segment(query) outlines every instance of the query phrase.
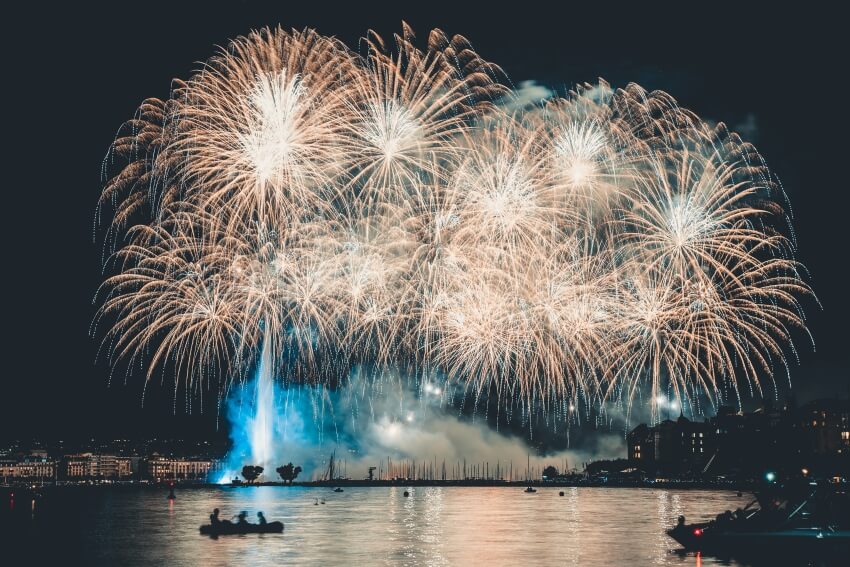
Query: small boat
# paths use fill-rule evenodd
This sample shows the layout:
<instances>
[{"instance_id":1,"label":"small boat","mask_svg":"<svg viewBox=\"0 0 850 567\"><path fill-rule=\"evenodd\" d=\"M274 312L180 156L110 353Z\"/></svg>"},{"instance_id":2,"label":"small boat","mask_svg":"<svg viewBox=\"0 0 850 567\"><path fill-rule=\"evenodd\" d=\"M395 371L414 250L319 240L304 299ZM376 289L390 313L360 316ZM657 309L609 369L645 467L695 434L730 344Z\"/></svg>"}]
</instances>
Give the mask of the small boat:
<instances>
[{"instance_id":1,"label":"small boat","mask_svg":"<svg viewBox=\"0 0 850 567\"><path fill-rule=\"evenodd\" d=\"M742 529L729 527L725 528L711 523L689 524L680 524L666 533L689 551L698 551L721 556L769 555L790 553L816 557L850 553L850 531L837 529L833 527L787 527L783 529Z\"/></svg>"},{"instance_id":2,"label":"small boat","mask_svg":"<svg viewBox=\"0 0 850 567\"><path fill-rule=\"evenodd\" d=\"M334 489L333 492L335 492L340 493L345 491L340 487L338 487Z\"/></svg>"},{"instance_id":3,"label":"small boat","mask_svg":"<svg viewBox=\"0 0 850 567\"><path fill-rule=\"evenodd\" d=\"M222 522L215 526L209 524L200 526L200 533L204 535L231 535L261 533L282 533L284 530L283 522L278 521L262 524L242 524L227 522Z\"/></svg>"},{"instance_id":4,"label":"small boat","mask_svg":"<svg viewBox=\"0 0 850 567\"><path fill-rule=\"evenodd\" d=\"M719 556L742 556L753 555L765 556L786 555L812 557L823 557L850 554L850 529L837 518L809 513L809 505L816 499L816 488L805 494L785 494L781 489L763 493L744 508L719 514L714 521L687 524L683 515L679 517L678 524L666 533L688 551L698 551ZM762 506L752 508L757 501Z\"/></svg>"},{"instance_id":5,"label":"small boat","mask_svg":"<svg viewBox=\"0 0 850 567\"><path fill-rule=\"evenodd\" d=\"M526 488L524 492L527 493L536 493L537 491L537 490L530 486Z\"/></svg>"}]
</instances>

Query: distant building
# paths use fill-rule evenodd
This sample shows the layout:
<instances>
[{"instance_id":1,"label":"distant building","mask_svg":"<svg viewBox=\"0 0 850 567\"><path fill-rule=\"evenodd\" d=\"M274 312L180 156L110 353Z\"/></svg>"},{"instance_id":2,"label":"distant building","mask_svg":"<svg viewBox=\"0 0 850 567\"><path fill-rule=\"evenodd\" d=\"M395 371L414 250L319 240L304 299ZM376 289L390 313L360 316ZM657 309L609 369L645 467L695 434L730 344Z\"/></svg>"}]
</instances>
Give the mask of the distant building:
<instances>
[{"instance_id":1,"label":"distant building","mask_svg":"<svg viewBox=\"0 0 850 567\"><path fill-rule=\"evenodd\" d=\"M628 457L638 463L643 470L661 473L701 473L711 458L715 450L715 440L714 429L710 423L691 421L682 415L675 421L667 419L652 427L641 423L627 435Z\"/></svg>"},{"instance_id":2,"label":"distant building","mask_svg":"<svg viewBox=\"0 0 850 567\"><path fill-rule=\"evenodd\" d=\"M711 468L711 472L736 476L741 475L748 477L760 476L766 469L778 469L795 458L801 446L791 426L794 407L793 401L782 408L775 408L770 402L766 402L763 408L747 413L739 412L728 406L720 406L715 417L710 420L717 436L717 454Z\"/></svg>"},{"instance_id":3,"label":"distant building","mask_svg":"<svg viewBox=\"0 0 850 567\"><path fill-rule=\"evenodd\" d=\"M654 429L645 424L640 424L627 435L628 458L642 464L650 464L654 467L655 459L655 438Z\"/></svg>"},{"instance_id":4,"label":"distant building","mask_svg":"<svg viewBox=\"0 0 850 567\"><path fill-rule=\"evenodd\" d=\"M850 400L818 399L797 407L793 399L783 407L774 407L769 401L760 409L744 413L727 406L719 407L716 416L705 422L690 421L681 415L677 421L666 420L654 426L638 425L627 436L628 458L644 471L660 473L703 473L710 476L757 478L769 470L792 472L805 468L825 474L850 471Z\"/></svg>"},{"instance_id":5,"label":"distant building","mask_svg":"<svg viewBox=\"0 0 850 567\"><path fill-rule=\"evenodd\" d=\"M82 453L84 454L68 455L64 456L64 476L68 479L84 479L96 477L96 473L99 469L96 457L91 453Z\"/></svg>"},{"instance_id":6,"label":"distant building","mask_svg":"<svg viewBox=\"0 0 850 567\"><path fill-rule=\"evenodd\" d=\"M112 455L102 455L90 453L81 453L83 454L67 455L63 458L64 477L70 480L97 479L109 479L113 480L128 479L134 475L133 464L133 457L119 457Z\"/></svg>"},{"instance_id":7,"label":"distant building","mask_svg":"<svg viewBox=\"0 0 850 567\"><path fill-rule=\"evenodd\" d=\"M210 472L216 469L216 461L205 459L173 458L169 457L155 456L147 460L146 465L146 473L148 478L155 481L161 481L170 479L181 480L206 480Z\"/></svg>"},{"instance_id":8,"label":"distant building","mask_svg":"<svg viewBox=\"0 0 850 567\"><path fill-rule=\"evenodd\" d=\"M828 399L823 399L810 402L801 406L797 411L794 425L799 431L801 440L809 453L816 455L841 454L850 452L850 400Z\"/></svg>"},{"instance_id":9,"label":"distant building","mask_svg":"<svg viewBox=\"0 0 850 567\"><path fill-rule=\"evenodd\" d=\"M0 479L51 480L55 478L56 470L56 463L52 460L46 457L37 457L29 456L22 459L6 459L0 460Z\"/></svg>"},{"instance_id":10,"label":"distant building","mask_svg":"<svg viewBox=\"0 0 850 567\"><path fill-rule=\"evenodd\" d=\"M117 457L116 460L117 475L119 479L127 479L139 476L139 467L140 457Z\"/></svg>"}]
</instances>

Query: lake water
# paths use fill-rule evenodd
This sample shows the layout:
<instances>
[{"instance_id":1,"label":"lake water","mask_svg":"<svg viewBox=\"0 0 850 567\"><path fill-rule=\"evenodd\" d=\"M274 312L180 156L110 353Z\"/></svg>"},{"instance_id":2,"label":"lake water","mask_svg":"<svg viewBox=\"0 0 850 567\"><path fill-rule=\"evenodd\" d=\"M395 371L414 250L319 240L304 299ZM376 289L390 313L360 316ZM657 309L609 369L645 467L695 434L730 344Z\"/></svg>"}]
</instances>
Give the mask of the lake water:
<instances>
[{"instance_id":1,"label":"lake water","mask_svg":"<svg viewBox=\"0 0 850 567\"><path fill-rule=\"evenodd\" d=\"M388 487L347 488L340 494L326 488L270 487L230 487L177 490L177 499L170 503L163 489L67 489L54 492L38 503L15 501L13 511L6 502L0 515L1 560L24 553L26 565L163 566L224 565L254 567L289 565L545 565L591 566L662 565L745 565L673 551L679 546L663 533L683 513L691 522L748 504L750 496L721 491L609 488L540 488L536 494L526 494L518 487L410 487L410 498L403 497L404 488ZM215 539L199 535L198 528L218 506L224 519L245 509L255 522L255 512L262 509L269 521L284 521L285 534L226 536Z\"/></svg>"}]
</instances>

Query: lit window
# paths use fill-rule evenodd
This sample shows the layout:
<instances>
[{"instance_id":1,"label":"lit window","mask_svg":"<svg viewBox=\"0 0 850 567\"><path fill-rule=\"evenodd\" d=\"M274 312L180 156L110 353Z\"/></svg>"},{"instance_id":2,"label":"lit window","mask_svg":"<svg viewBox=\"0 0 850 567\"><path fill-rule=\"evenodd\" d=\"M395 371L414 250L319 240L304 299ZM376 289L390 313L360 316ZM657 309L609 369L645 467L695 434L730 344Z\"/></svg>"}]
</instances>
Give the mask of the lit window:
<instances>
[{"instance_id":1,"label":"lit window","mask_svg":"<svg viewBox=\"0 0 850 567\"><path fill-rule=\"evenodd\" d=\"M701 438L705 436L704 435L702 432L699 434L699 438L700 436Z\"/></svg>"}]
</instances>

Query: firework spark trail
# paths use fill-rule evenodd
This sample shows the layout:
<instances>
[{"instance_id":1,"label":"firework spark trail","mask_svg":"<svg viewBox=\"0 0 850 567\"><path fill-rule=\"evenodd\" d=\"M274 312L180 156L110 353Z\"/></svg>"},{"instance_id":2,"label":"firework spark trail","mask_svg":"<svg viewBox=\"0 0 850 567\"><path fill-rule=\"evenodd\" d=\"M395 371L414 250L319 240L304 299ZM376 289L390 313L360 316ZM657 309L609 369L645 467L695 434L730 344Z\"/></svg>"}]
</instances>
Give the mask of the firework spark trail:
<instances>
[{"instance_id":1,"label":"firework spark trail","mask_svg":"<svg viewBox=\"0 0 850 567\"><path fill-rule=\"evenodd\" d=\"M662 92L647 92L635 84L616 91L606 84L588 85L523 112L508 112L510 96L498 67L481 59L464 38L433 31L421 50L407 25L392 49L370 32L363 56L316 32L267 29L237 39L186 81L177 82L168 101L145 100L136 116L121 129L105 164L124 163L105 185L97 217L111 214L106 247L126 236L99 294L101 307L95 322L109 327L103 344L113 363L148 364L148 379L170 364L189 392L217 383L224 389L258 364L266 374L294 382L334 386L343 382L353 366L406 367L413 376L443 376L445 393L457 389L478 399L496 397L507 412L555 411L570 404L633 399L642 383L650 383L653 403L665 388L684 403L703 392L718 400L725 388L763 391L761 381L787 365L783 353L795 328L805 329L799 299L811 292L794 257L794 242L783 235L782 192L756 150L722 125L711 127Z\"/></svg>"}]
</instances>

